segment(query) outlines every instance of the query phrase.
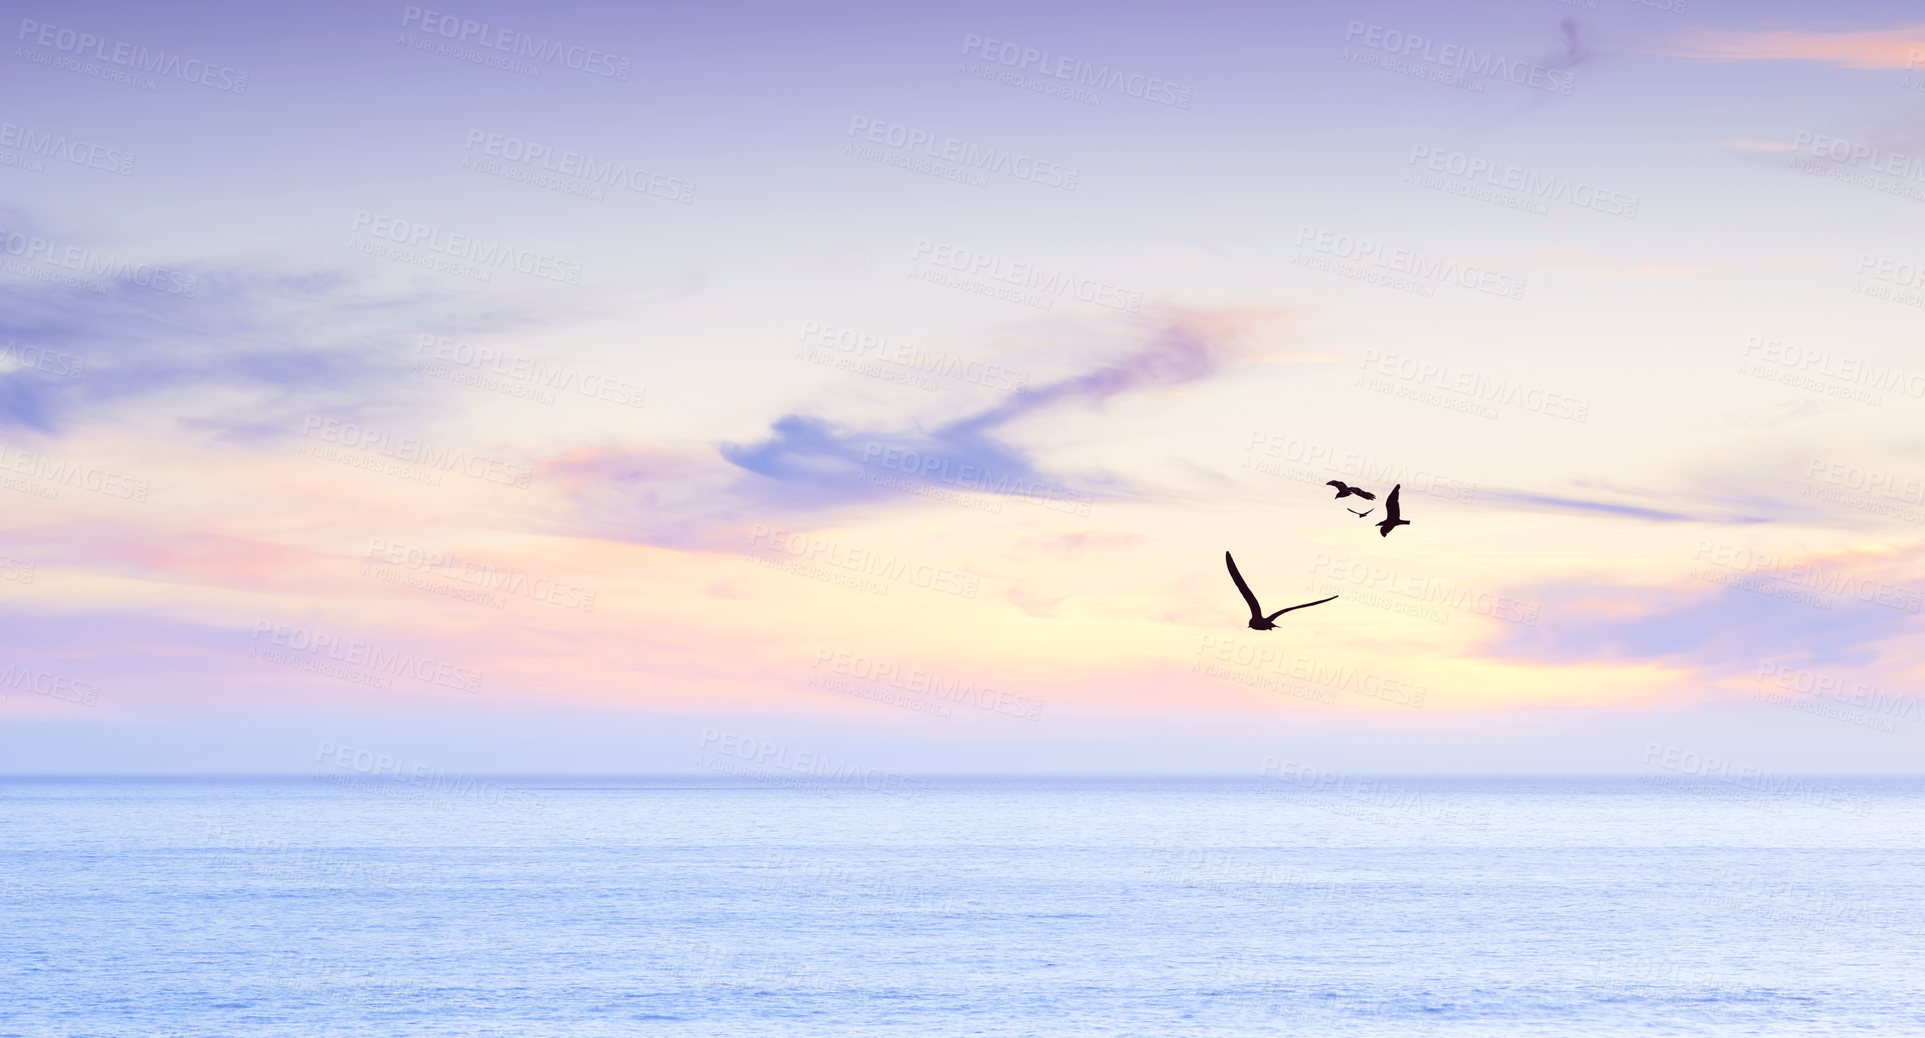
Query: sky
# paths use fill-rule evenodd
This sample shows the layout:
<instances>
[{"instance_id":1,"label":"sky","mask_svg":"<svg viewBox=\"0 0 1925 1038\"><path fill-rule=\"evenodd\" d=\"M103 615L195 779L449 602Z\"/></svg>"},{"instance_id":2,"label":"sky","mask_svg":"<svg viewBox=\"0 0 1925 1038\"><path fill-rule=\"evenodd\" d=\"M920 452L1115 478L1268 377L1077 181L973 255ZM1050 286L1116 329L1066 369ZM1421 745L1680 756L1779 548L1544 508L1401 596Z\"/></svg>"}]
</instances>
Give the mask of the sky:
<instances>
[{"instance_id":1,"label":"sky","mask_svg":"<svg viewBox=\"0 0 1925 1038\"><path fill-rule=\"evenodd\" d=\"M334 752L469 773L773 774L811 760L895 773L1257 774L1279 762L1356 772L1745 774L1914 771L1925 736L1919 630L1925 562L1925 19L1906 6L1519 1L1468 5L503 5L25 4L10 9L0 113L0 773L304 773ZM1228 549L1267 609L1338 595L1253 632L1224 567ZM1330 479L1374 490L1376 514L1350 515ZM1410 525L1377 534L1392 485Z\"/></svg>"}]
</instances>

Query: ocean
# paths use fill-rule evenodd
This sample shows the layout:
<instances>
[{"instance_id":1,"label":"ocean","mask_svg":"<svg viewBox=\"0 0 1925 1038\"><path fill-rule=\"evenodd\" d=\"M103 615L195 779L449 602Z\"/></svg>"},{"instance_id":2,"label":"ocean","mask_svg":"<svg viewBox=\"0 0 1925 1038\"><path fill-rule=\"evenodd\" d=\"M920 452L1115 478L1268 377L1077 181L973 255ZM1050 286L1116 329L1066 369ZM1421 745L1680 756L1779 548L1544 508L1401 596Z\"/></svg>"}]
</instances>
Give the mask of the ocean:
<instances>
[{"instance_id":1,"label":"ocean","mask_svg":"<svg viewBox=\"0 0 1925 1038\"><path fill-rule=\"evenodd\" d=\"M364 1036L1517 1035L1925 1035L1925 782L1839 779L1781 784L1679 780L1671 772L1614 779L1365 779L1309 773L1249 780L1078 779L836 783L763 775L674 779L373 777L349 772L288 779L0 779L0 1036Z\"/></svg>"}]
</instances>

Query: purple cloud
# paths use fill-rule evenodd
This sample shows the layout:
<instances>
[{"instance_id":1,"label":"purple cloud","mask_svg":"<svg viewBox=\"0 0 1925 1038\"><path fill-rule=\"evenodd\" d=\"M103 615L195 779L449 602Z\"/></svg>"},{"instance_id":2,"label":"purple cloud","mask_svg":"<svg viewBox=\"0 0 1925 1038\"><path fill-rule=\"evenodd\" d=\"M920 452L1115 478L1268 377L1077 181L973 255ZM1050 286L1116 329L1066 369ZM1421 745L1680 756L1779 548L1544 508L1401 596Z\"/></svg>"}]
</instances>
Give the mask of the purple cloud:
<instances>
[{"instance_id":1,"label":"purple cloud","mask_svg":"<svg viewBox=\"0 0 1925 1038\"><path fill-rule=\"evenodd\" d=\"M339 272L283 273L162 263L145 285L123 278L91 278L85 285L0 284L0 425L55 436L93 410L137 399L150 414L163 398L183 427L209 429L221 437L249 442L286 436L293 430L286 416L308 408L339 415L418 414L433 396L419 378L405 377L415 336L425 327L457 331L531 323L532 318L485 305L480 313L453 297L376 291ZM196 401L182 391L199 387L224 389L219 408L195 409ZM0 211L18 227L34 224L17 212Z\"/></svg>"},{"instance_id":2,"label":"purple cloud","mask_svg":"<svg viewBox=\"0 0 1925 1038\"><path fill-rule=\"evenodd\" d=\"M1697 514L1604 501L1517 491L1479 489L1478 496L1482 500L1512 504L1525 509L1587 513L1658 522L1700 522L1726 524L1752 524L1770 522L1767 518L1752 516Z\"/></svg>"},{"instance_id":3,"label":"purple cloud","mask_svg":"<svg viewBox=\"0 0 1925 1038\"><path fill-rule=\"evenodd\" d=\"M1146 347L1086 373L1038 386L997 405L929 429L849 429L815 416L792 414L775 421L770 438L753 445L722 445L723 458L756 477L741 487L749 496L806 507L820 507L875 498L891 491L879 483L909 482L992 494L1029 495L1054 489L1090 494L1124 493L1126 485L1114 477L1067 477L1043 472L1023 449L1005 440L1007 427L1029 415L1075 406L1097 406L1122 393L1194 383L1215 374L1223 362L1225 347L1207 322L1177 320L1163 327Z\"/></svg>"},{"instance_id":4,"label":"purple cloud","mask_svg":"<svg viewBox=\"0 0 1925 1038\"><path fill-rule=\"evenodd\" d=\"M649 448L602 448L559 457L543 467L543 478L559 483L583 508L574 523L587 524L597 535L655 543L712 544L720 528L747 522L782 521L798 513L821 513L887 499L906 500L904 486L1075 503L1134 492L1124 480L1110 475L1071 475L1048 472L1011 435L1020 419L1073 407L1098 407L1118 395L1196 383L1220 370L1230 352L1236 317L1184 314L1163 324L1142 347L1084 373L1037 386L995 405L933 426L856 427L811 414L789 413L772 423L769 437L751 444L721 444L715 449L727 466L715 466L714 456Z\"/></svg>"},{"instance_id":5,"label":"purple cloud","mask_svg":"<svg viewBox=\"0 0 1925 1038\"><path fill-rule=\"evenodd\" d=\"M1866 585L1848 576L1845 594L1816 589L1811 583L1732 571L1733 582L1699 591L1660 587L1572 586L1545 589L1536 596L1544 603L1541 623L1531 627L1511 625L1489 649L1496 656L1562 665L1601 661L1671 663L1725 676L1754 672L1762 659L1784 659L1810 665L1863 666L1880 660L1880 643L1915 630L1919 618L1898 599L1862 601L1856 591Z\"/></svg>"}]
</instances>

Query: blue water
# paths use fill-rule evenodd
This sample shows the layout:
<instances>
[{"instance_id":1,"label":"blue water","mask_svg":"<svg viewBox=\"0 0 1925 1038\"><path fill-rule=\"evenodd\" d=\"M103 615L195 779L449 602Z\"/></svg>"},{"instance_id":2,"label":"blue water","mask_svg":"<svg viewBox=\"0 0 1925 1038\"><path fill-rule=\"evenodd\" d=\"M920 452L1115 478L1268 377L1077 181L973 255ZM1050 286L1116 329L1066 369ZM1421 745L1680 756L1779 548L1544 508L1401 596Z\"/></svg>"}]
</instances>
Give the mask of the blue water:
<instances>
[{"instance_id":1,"label":"blue water","mask_svg":"<svg viewBox=\"0 0 1925 1038\"><path fill-rule=\"evenodd\" d=\"M1259 781L939 781L899 796L858 787L778 788L752 780L504 780L508 786L443 782L0 780L0 1035L420 1035L1690 1035L1925 1035L1925 784L1839 780L1817 795L1648 782L1416 780L1322 789Z\"/></svg>"}]
</instances>

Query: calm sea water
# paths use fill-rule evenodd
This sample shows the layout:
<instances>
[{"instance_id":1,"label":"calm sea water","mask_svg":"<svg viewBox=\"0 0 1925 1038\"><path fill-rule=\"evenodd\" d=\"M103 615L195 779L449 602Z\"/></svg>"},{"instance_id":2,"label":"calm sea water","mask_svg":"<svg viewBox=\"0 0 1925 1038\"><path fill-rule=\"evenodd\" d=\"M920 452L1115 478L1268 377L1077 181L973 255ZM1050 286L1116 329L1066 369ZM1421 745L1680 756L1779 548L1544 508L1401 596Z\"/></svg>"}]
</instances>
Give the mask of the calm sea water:
<instances>
[{"instance_id":1,"label":"calm sea water","mask_svg":"<svg viewBox=\"0 0 1925 1038\"><path fill-rule=\"evenodd\" d=\"M1252 781L938 781L925 788L777 787L755 780L570 780L398 783L338 775L334 781L0 780L0 1035L422 1035L1692 1035L1925 1035L1925 785L1842 780L1787 792L1722 783L1418 780L1316 784Z\"/></svg>"}]
</instances>

